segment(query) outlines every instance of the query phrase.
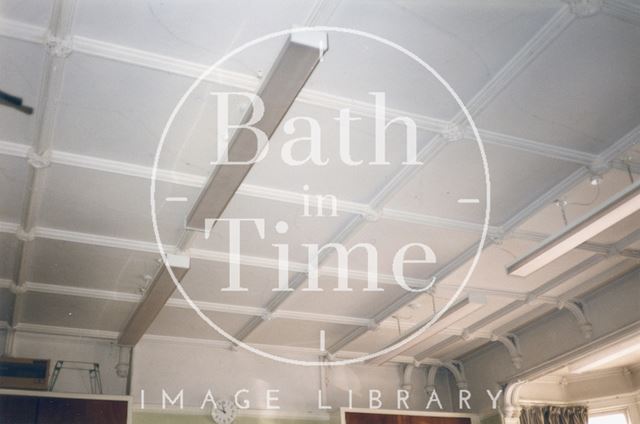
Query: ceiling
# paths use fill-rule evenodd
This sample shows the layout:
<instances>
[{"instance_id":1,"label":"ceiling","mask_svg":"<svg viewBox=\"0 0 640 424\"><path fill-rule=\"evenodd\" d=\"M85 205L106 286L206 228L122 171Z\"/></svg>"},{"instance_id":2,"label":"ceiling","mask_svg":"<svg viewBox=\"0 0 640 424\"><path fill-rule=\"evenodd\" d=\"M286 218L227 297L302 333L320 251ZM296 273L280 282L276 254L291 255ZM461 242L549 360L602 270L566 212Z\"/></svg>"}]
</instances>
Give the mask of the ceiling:
<instances>
[{"instance_id":1,"label":"ceiling","mask_svg":"<svg viewBox=\"0 0 640 424\"><path fill-rule=\"evenodd\" d=\"M31 117L0 107L0 321L18 330L116 339L160 265L149 205L151 171L160 136L176 103L201 72L227 52L261 35L299 25L322 25L354 28L388 38L417 54L445 77L469 109L483 139L491 180L490 237L464 292L484 297L482 304L397 359L409 360L413 357L456 358L544 313L549 304L578 297L637 265L639 213L525 279L507 276L504 266L565 225L555 200L564 199L569 222L596 207L640 177L640 53L640 2L626 0L574 2L550 1L428 1L294 0L196 2L185 8L182 1L150 2L26 1L0 0L0 88L20 96L37 110ZM280 127L272 137L267 158L255 165L223 214L227 218L265 218L267 226L264 240L251 230L242 233L241 281L246 293L224 292L229 280L227 227L217 225L209 240L198 234L185 251L193 260L182 286L207 315L230 334L239 334L256 319L260 322L246 338L249 343L312 352L319 350L319 333L325 331L327 347L347 339L340 351L367 353L383 348L447 303L471 267L471 253L480 239L486 192L479 151L455 102L433 77L390 47L348 34L330 33L330 47L287 116L312 116L320 122L327 166L286 166L280 154L290 136ZM209 80L197 88L176 117L159 158L158 227L166 250L180 242L185 217L214 166L216 102L210 91L255 91L285 42L281 36L234 56ZM333 255L320 267L320 292L295 291L274 311L266 310L278 281L278 243L290 244L290 279L299 274L308 255L302 244L332 242L347 227L347 247L368 242L378 249L384 292L366 292L366 257L355 252L350 263L350 292L336 292L338 263ZM340 108L353 107L361 119L352 125L351 156L367 161L373 159L373 91L384 91L395 116L413 116L419 121L418 148L431 153L426 164L408 173L403 165L402 127L389 127L386 166L347 166L339 161L337 115ZM147 332L147 337L208 340L223 345L224 339L199 318L176 293ZM414 285L424 284L437 276L435 293L410 295L393 281L392 257L401 246L416 242L426 242L438 256L437 263L407 266L405 274ZM334 217L304 217L302 198L307 193L336 195L339 213ZM287 234L278 234L273 227L281 219L290 225ZM588 181L595 171L603 176L598 187ZM480 204L460 204L459 198L480 198ZM167 202L166 197L187 197L187 202Z\"/></svg>"}]
</instances>

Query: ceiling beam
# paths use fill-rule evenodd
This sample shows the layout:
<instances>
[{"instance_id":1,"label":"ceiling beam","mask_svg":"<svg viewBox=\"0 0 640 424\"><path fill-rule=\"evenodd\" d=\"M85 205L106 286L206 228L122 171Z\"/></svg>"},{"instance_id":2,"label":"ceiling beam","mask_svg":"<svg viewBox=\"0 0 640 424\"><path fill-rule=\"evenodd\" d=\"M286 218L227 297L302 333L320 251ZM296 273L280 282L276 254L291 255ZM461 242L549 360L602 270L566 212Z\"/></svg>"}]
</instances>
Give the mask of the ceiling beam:
<instances>
[{"instance_id":1,"label":"ceiling beam","mask_svg":"<svg viewBox=\"0 0 640 424\"><path fill-rule=\"evenodd\" d=\"M328 45L327 33L292 33L287 39L274 64L258 90L257 96L263 103L263 114L252 127L264 133L268 141L296 99L300 91L321 59ZM254 162L264 147L260 144L254 132L241 126L233 134L228 144L226 161L216 165L187 218L186 225L191 230L205 231L206 221L219 218L253 166ZM251 121L256 109L249 106L240 124L246 124Z\"/></svg>"},{"instance_id":2,"label":"ceiling beam","mask_svg":"<svg viewBox=\"0 0 640 424\"><path fill-rule=\"evenodd\" d=\"M321 58L329 44L325 33L292 33L286 40L274 64L258 90L257 97L262 101L263 107L262 115L253 126L264 133L268 141L277 128ZM240 126L233 134L228 143L225 162L217 164L186 219L186 229L180 239L179 249L183 249L195 230L209 232L235 194L253 165L253 159L259 155L264 146L261 146L254 132ZM172 277L166 267L162 267L158 272L149 290L128 322L118 340L119 345L135 346L174 292L175 286ZM180 280L186 275L190 266L188 257L180 257L186 264L176 264L175 278ZM250 106L245 112L241 125L252 121L255 107ZM166 264L173 269L173 263ZM174 262L178 257L172 255ZM207 224L210 219L213 225Z\"/></svg>"},{"instance_id":3,"label":"ceiling beam","mask_svg":"<svg viewBox=\"0 0 640 424\"><path fill-rule=\"evenodd\" d=\"M525 301L515 301L470 326L464 331L465 337L472 338L475 332L480 331L486 333L486 327L491 327L493 323L503 318L521 308L530 305L535 305L541 303L550 304L556 307L570 297L575 297L579 288L588 289L595 284L602 284L604 280L611 281L611 270L615 271L614 277L622 273L626 273L628 268L617 265L587 280L574 289L562 296L554 303L548 303L546 299L541 299L545 294L610 257L603 255L593 255L547 282L530 293ZM460 338L452 337L440 343L437 350L430 348L425 350L415 358L418 360L422 357L429 357L458 342ZM635 231L632 236L623 239L624 247L634 243L640 239L640 231ZM497 331L502 332L512 331L516 323L510 323L507 327L503 326ZM611 255L617 255L614 251Z\"/></svg>"},{"instance_id":4,"label":"ceiling beam","mask_svg":"<svg viewBox=\"0 0 640 424\"><path fill-rule=\"evenodd\" d=\"M478 296L469 296L459 301L446 310L435 322L431 323L435 314L423 322L416 325L407 333L397 338L388 344L383 350L392 348L394 345L405 342L401 346L367 361L366 364L380 365L389 361L395 357L412 349L434 335L440 334L456 323L482 307L486 304L486 298Z\"/></svg>"},{"instance_id":5,"label":"ceiling beam","mask_svg":"<svg viewBox=\"0 0 640 424\"><path fill-rule=\"evenodd\" d=\"M592 239L599 234L640 210L640 181L628 186L599 206L565 228L558 233L549 237L536 247L507 266L507 274L525 277L553 262L578 246Z\"/></svg>"},{"instance_id":6,"label":"ceiling beam","mask_svg":"<svg viewBox=\"0 0 640 424\"><path fill-rule=\"evenodd\" d=\"M33 255L35 237L34 232L46 182L46 174L50 161L49 156L52 142L59 95L62 89L65 58L71 52L68 48L68 39L71 32L75 10L75 0L56 0L53 4L45 39L46 53L43 72L39 88L39 95L35 108L28 136L31 146L25 155L30 166L27 181L27 192L24 202L20 226L16 233L19 243L15 276L16 287L10 322L12 328L18 325L24 305L21 287L27 279ZM13 348L13 337L9 337L9 342L5 348L5 353L11 355Z\"/></svg>"},{"instance_id":7,"label":"ceiling beam","mask_svg":"<svg viewBox=\"0 0 640 424\"><path fill-rule=\"evenodd\" d=\"M474 333L478 331L483 331L486 327L490 327L493 323L515 312L525 306L530 305L536 301L536 297L547 291L552 289L573 278L605 259L607 257L600 255L594 255L574 266L546 283L547 290L542 291L536 290L530 294L530 300L519 300L512 302L471 325L463 331L464 337L452 337L437 344L437 348L441 350L450 346L461 340L469 340L474 339ZM427 345L422 352L416 355L416 360L419 361L423 358L427 358L435 352L436 345Z\"/></svg>"},{"instance_id":8,"label":"ceiling beam","mask_svg":"<svg viewBox=\"0 0 640 424\"><path fill-rule=\"evenodd\" d=\"M190 257L174 255L169 254L166 259L167 265L160 268L147 289L144 297L128 320L118 338L118 344L124 346L135 346L153 322L173 293L176 288L173 278L174 276L179 282L185 276L190 267ZM169 271L168 267L172 269L173 277Z\"/></svg>"},{"instance_id":9,"label":"ceiling beam","mask_svg":"<svg viewBox=\"0 0 640 424\"><path fill-rule=\"evenodd\" d=\"M640 25L640 6L625 0L604 0L602 6L602 10L606 13L619 19L636 25Z\"/></svg>"}]
</instances>

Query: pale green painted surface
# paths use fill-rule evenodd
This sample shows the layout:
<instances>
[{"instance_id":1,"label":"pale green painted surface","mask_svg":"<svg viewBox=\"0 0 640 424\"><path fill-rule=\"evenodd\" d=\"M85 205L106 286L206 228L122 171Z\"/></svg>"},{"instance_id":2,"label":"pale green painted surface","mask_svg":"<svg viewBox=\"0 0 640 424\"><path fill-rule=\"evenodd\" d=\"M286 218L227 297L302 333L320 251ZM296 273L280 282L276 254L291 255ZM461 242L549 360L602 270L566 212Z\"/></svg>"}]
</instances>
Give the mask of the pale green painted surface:
<instances>
[{"instance_id":1,"label":"pale green painted surface","mask_svg":"<svg viewBox=\"0 0 640 424\"><path fill-rule=\"evenodd\" d=\"M485 417L481 419L481 424L502 424L502 420L500 414L496 414L491 416Z\"/></svg>"},{"instance_id":2,"label":"pale green painted surface","mask_svg":"<svg viewBox=\"0 0 640 424\"><path fill-rule=\"evenodd\" d=\"M143 412L135 412L133 415L133 424L213 424L214 422L210 416L204 415L175 414ZM233 424L328 424L328 421L301 420L291 419L280 419L265 417L237 417Z\"/></svg>"}]
</instances>

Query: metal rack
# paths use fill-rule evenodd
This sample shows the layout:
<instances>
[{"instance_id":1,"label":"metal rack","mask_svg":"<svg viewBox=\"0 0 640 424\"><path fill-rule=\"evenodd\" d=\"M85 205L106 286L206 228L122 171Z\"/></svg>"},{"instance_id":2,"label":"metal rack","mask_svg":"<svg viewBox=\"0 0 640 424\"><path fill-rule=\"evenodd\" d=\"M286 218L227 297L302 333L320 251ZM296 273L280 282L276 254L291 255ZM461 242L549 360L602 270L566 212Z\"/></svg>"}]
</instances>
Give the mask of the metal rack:
<instances>
[{"instance_id":1,"label":"metal rack","mask_svg":"<svg viewBox=\"0 0 640 424\"><path fill-rule=\"evenodd\" d=\"M86 371L89 375L90 386L92 394L102 394L103 392L100 374L99 363L76 361L58 360L54 368L49 387L49 391L53 391L54 388L60 374L63 369L68 370Z\"/></svg>"}]
</instances>

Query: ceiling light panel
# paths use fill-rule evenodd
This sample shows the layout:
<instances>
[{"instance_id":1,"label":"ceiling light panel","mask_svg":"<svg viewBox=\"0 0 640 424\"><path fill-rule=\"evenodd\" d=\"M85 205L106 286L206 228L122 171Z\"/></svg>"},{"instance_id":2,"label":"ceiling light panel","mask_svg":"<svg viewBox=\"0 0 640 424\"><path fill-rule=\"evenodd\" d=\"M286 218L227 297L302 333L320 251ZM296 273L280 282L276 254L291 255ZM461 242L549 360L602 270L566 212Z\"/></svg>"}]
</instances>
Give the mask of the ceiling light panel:
<instances>
[{"instance_id":1,"label":"ceiling light panel","mask_svg":"<svg viewBox=\"0 0 640 424\"><path fill-rule=\"evenodd\" d=\"M597 209L580 219L560 233L549 238L539 246L507 267L508 274L523 277L527 276L536 271L621 221L640 209L640 181L631 185Z\"/></svg>"}]
</instances>

